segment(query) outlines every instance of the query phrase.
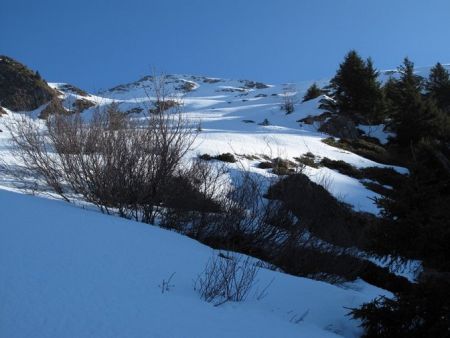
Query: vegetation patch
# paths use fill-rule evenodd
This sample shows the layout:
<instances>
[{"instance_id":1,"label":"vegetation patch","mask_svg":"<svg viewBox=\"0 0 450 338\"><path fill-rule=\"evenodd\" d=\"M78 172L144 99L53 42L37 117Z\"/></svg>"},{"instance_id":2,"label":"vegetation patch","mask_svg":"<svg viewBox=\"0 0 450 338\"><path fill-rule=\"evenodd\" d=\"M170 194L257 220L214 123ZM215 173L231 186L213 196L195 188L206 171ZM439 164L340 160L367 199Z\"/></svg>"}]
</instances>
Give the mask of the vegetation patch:
<instances>
[{"instance_id":1,"label":"vegetation patch","mask_svg":"<svg viewBox=\"0 0 450 338\"><path fill-rule=\"evenodd\" d=\"M229 163L234 163L237 161L234 155L230 153L224 153L214 156L212 156L208 154L203 154L199 156L200 159L205 161L216 160Z\"/></svg>"},{"instance_id":2,"label":"vegetation patch","mask_svg":"<svg viewBox=\"0 0 450 338\"><path fill-rule=\"evenodd\" d=\"M346 162L341 160L332 160L326 157L324 157L320 162L321 165L326 167L337 171L342 174L358 179L362 179L363 175L361 171L357 168Z\"/></svg>"},{"instance_id":3,"label":"vegetation patch","mask_svg":"<svg viewBox=\"0 0 450 338\"><path fill-rule=\"evenodd\" d=\"M75 94L81 96L85 97L89 95L87 92L73 85L69 84L64 84L60 86L57 88L61 90L64 92L70 92Z\"/></svg>"},{"instance_id":4,"label":"vegetation patch","mask_svg":"<svg viewBox=\"0 0 450 338\"><path fill-rule=\"evenodd\" d=\"M41 77L38 72L34 72L22 64L6 56L0 56L0 99L2 106L14 111L30 111L35 109L52 100L56 93Z\"/></svg>"},{"instance_id":5,"label":"vegetation patch","mask_svg":"<svg viewBox=\"0 0 450 338\"><path fill-rule=\"evenodd\" d=\"M337 140L333 137L329 137L321 141L331 146L352 152L361 156L380 163L387 164L398 163L398 158L396 159L394 155L383 147L378 144L360 138L352 140L344 139L339 139Z\"/></svg>"},{"instance_id":6,"label":"vegetation patch","mask_svg":"<svg viewBox=\"0 0 450 338\"><path fill-rule=\"evenodd\" d=\"M63 106L61 101L58 97L54 97L49 103L41 112L38 117L42 119L46 119L51 115L61 113L67 113L67 112Z\"/></svg>"},{"instance_id":7,"label":"vegetation patch","mask_svg":"<svg viewBox=\"0 0 450 338\"><path fill-rule=\"evenodd\" d=\"M302 165L304 165L315 168L319 168L320 164L321 163L317 163L316 160L315 155L310 152L307 153L299 157L294 157L295 160Z\"/></svg>"},{"instance_id":8,"label":"vegetation patch","mask_svg":"<svg viewBox=\"0 0 450 338\"><path fill-rule=\"evenodd\" d=\"M72 107L74 108L75 112L80 113L89 108L95 106L95 105L96 104L91 101L83 99L78 99L73 103Z\"/></svg>"},{"instance_id":9,"label":"vegetation patch","mask_svg":"<svg viewBox=\"0 0 450 338\"><path fill-rule=\"evenodd\" d=\"M152 108L148 111L152 114L160 114L168 110L179 106L179 104L177 101L173 100L158 100L153 103L153 108Z\"/></svg>"}]
</instances>

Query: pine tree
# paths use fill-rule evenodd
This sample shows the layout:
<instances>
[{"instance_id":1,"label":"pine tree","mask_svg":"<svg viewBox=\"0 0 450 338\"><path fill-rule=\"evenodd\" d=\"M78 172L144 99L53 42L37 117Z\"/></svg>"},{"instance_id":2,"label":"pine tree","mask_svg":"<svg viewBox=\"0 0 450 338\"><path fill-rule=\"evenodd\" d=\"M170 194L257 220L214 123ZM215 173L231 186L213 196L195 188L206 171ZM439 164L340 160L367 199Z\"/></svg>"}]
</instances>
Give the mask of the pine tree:
<instances>
[{"instance_id":1,"label":"pine tree","mask_svg":"<svg viewBox=\"0 0 450 338\"><path fill-rule=\"evenodd\" d=\"M366 123L372 124L380 122L383 111L383 97L380 83L377 81L378 73L373 66L373 62L369 59L365 61L360 57L356 51L352 50L346 55L344 60L340 65L335 77L330 82L331 94L336 101L339 112L350 116L357 119L362 119Z\"/></svg>"},{"instance_id":2,"label":"pine tree","mask_svg":"<svg viewBox=\"0 0 450 338\"><path fill-rule=\"evenodd\" d=\"M314 99L320 96L323 92L321 88L315 83L313 83L307 90L307 91L303 97L302 103L309 100Z\"/></svg>"},{"instance_id":3,"label":"pine tree","mask_svg":"<svg viewBox=\"0 0 450 338\"><path fill-rule=\"evenodd\" d=\"M365 330L363 337L449 337L450 319L450 245L450 191L450 149L446 143L437 139L421 140L418 145L413 148L415 161L410 169L410 174L400 187L394 190L391 196L378 201L383 210L383 221L378 224L372 234L372 250L382 255L391 255L405 259L417 259L422 261L425 271L421 276L418 283L397 293L393 299L382 297L353 310L351 314L355 319L360 319Z\"/></svg>"},{"instance_id":4,"label":"pine tree","mask_svg":"<svg viewBox=\"0 0 450 338\"><path fill-rule=\"evenodd\" d=\"M426 92L428 97L433 98L436 102L437 106L445 112L450 115L450 75L448 71L438 62L431 70L427 81L425 85Z\"/></svg>"},{"instance_id":5,"label":"pine tree","mask_svg":"<svg viewBox=\"0 0 450 338\"><path fill-rule=\"evenodd\" d=\"M428 100L422 96L423 80L422 78L414 74L414 64L407 58L405 58L403 64L399 67L400 79L390 79L385 87L386 96L388 101L389 112L391 119L390 127L397 134L393 141L403 147L415 144L422 138L431 137L442 134L446 124L443 114L438 108L433 100Z\"/></svg>"}]
</instances>

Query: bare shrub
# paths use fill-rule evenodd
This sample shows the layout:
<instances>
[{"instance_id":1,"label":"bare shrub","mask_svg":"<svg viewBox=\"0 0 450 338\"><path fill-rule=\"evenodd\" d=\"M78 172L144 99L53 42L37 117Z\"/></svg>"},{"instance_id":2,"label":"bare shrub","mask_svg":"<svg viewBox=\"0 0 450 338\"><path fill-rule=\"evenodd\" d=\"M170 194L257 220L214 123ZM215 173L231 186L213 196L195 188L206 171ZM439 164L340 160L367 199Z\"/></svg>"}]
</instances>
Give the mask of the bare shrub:
<instances>
[{"instance_id":1,"label":"bare shrub","mask_svg":"<svg viewBox=\"0 0 450 338\"><path fill-rule=\"evenodd\" d=\"M206 265L204 270L198 277L194 285L194 289L199 293L201 298L206 301L218 306L230 301L240 302L245 300L254 285L257 274L259 269L257 265L252 263L250 257L242 258L243 257L235 254L225 255L221 254L212 256Z\"/></svg>"},{"instance_id":2,"label":"bare shrub","mask_svg":"<svg viewBox=\"0 0 450 338\"><path fill-rule=\"evenodd\" d=\"M290 114L294 112L295 110L295 104L296 104L298 100L295 94L292 94L297 90L293 87L289 87L291 88L286 88L281 96L282 97L282 101L280 107L280 109L286 113L286 114Z\"/></svg>"},{"instance_id":3,"label":"bare shrub","mask_svg":"<svg viewBox=\"0 0 450 338\"><path fill-rule=\"evenodd\" d=\"M180 172L182 166L182 158L190 148L195 139L196 134L182 114L178 104L170 109L151 114L143 121L132 120L119 111L117 105L110 105L107 110L97 109L90 120L84 120L80 114L67 115L63 114L56 114L48 119L46 128L41 128L34 122L24 117L13 122L9 127L17 156L23 164L25 170L31 174L39 177L60 196L69 201L72 194L80 195L87 201L97 206L105 213L117 212L121 216L152 223L156 215L164 205L167 199L167 189ZM161 97L157 94L156 99L162 101Z\"/></svg>"},{"instance_id":4,"label":"bare shrub","mask_svg":"<svg viewBox=\"0 0 450 338\"><path fill-rule=\"evenodd\" d=\"M168 278L169 279L163 279L161 283L157 286L161 289L161 293L164 294L165 292L169 292L169 291L176 286L173 284L172 283L172 278L174 277L175 273L174 271Z\"/></svg>"}]
</instances>

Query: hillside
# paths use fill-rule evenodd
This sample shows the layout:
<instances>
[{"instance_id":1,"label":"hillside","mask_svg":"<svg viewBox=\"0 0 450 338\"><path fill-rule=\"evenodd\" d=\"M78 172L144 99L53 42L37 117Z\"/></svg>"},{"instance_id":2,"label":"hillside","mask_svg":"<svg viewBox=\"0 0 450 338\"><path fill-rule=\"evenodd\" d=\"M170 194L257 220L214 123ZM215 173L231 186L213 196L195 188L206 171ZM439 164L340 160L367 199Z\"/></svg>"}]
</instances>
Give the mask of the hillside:
<instances>
[{"instance_id":1,"label":"hillside","mask_svg":"<svg viewBox=\"0 0 450 338\"><path fill-rule=\"evenodd\" d=\"M63 336L86 337L359 337L363 332L358 321L348 316L349 311L380 296L394 297L391 292L409 290L419 283L419 274L423 272L423 262L415 256L398 262L385 252L374 254L368 243L373 225L382 224L383 211L377 201L384 196L391 196L411 174L403 158L389 148L389 140L396 135L384 124L364 124L341 116L331 109L334 100L323 92L313 100L301 101L312 82L277 84L180 74L165 76L163 102L156 78L150 76L97 93L90 93L67 83L47 83L24 66L16 66L16 72L24 72L39 83L30 96L41 94L40 82L46 85L50 96L26 108L5 104L5 94L1 92L0 121L0 203L3 207L0 232L0 336L11 337L50 337ZM227 217L238 209L184 210L173 218L182 225L165 224L161 219L170 214L172 205L161 197L156 203L163 217L140 223L118 217L140 218L139 210L132 216L115 207L114 200L106 209L76 193L65 199L75 204L63 203L38 174L20 171L22 163L12 142L11 126L18 121L26 121L47 138L52 114L60 112L62 116L80 116L80 124L95 120L96 114L113 107L141 127L162 103L168 102L179 109L197 137L181 161L186 167L200 159L224 170L225 178L214 193L228 202L227 188L240 186L245 173L258 182L263 202L254 209L260 212L275 199L286 214L276 214L273 221L282 235L269 244L265 242L246 246L247 234L241 233L242 237L222 238L215 233L209 237L196 236L189 228L194 228L195 212L212 220ZM219 306L203 301L193 286L212 256L231 260L232 253L212 249L204 244L252 254L252 263L261 266L254 288L245 302L228 302ZM183 201L198 196L190 195L181 169L176 175L181 189L173 189ZM379 77L382 84L399 77L398 71L383 71ZM415 69L415 75L428 76L430 67ZM50 146L46 149L51 159L60 149ZM280 259L269 253L274 248L285 255ZM287 102L292 103L293 112L281 108ZM252 210L243 208L241 223ZM267 295L260 300L258 294L267 286ZM110 135L122 135L119 129L109 129ZM62 154L69 159L74 153L72 148ZM254 231L256 220L245 231ZM94 153L91 148L83 154L87 157ZM114 174L106 183L113 186ZM329 81L316 82L323 88ZM288 228L292 225L301 226L301 230ZM27 196L21 193L30 192L39 196ZM21 98L21 90L12 89Z\"/></svg>"},{"instance_id":2,"label":"hillside","mask_svg":"<svg viewBox=\"0 0 450 338\"><path fill-rule=\"evenodd\" d=\"M202 301L193 287L193 282L202 271L209 258L218 252L178 234L152 226L81 209L64 203L0 190L0 205L8 206L8 212L2 212L0 230L0 337L129 337L280 337L357 337L360 332L357 322L348 319L345 308L355 307L385 292L358 280L339 287L264 269L259 270L256 287L244 303L230 303L217 307ZM266 297L258 301L253 294L270 283ZM163 293L159 285L173 274L169 291Z\"/></svg>"}]
</instances>

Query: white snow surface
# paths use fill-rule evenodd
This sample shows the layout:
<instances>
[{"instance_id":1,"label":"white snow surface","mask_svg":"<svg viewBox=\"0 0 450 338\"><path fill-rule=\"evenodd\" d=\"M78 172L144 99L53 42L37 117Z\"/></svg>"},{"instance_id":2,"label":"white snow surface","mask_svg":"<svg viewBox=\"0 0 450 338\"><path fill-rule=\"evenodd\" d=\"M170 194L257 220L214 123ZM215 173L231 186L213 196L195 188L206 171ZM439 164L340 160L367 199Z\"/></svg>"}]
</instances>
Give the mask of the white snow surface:
<instances>
[{"instance_id":1,"label":"white snow surface","mask_svg":"<svg viewBox=\"0 0 450 338\"><path fill-rule=\"evenodd\" d=\"M0 221L0 337L245 337L358 337L362 332L358 323L347 316L348 308L354 308L381 295L392 296L389 292L359 281L338 286L263 269L258 273L256 289L262 289L273 280L264 299L258 301L253 292L245 302L229 303L216 307L201 300L192 283L216 251L186 237L157 227L110 216L57 201L10 192L12 185L8 177L0 177L0 203L2 214ZM186 75L173 75L168 77L172 88L188 83L192 89L181 97L185 114L192 122L201 124L201 129L189 157L205 153L213 155L230 152L238 156L242 163L229 165L233 169L248 168L253 172L269 177L271 172L255 167L266 156L292 159L311 151L318 159L325 157L335 160L342 160L357 167L385 166L349 152L329 146L321 141L328 136L317 131L317 126L298 123L301 118L322 113L318 107L321 97L301 104L301 99L311 82L261 86L251 82ZM360 181L329 169L306 167L305 172L312 180L325 186L332 194L358 210L377 214L379 210L373 201L377 194L367 189ZM139 81L119 86L111 90L85 96L61 90L64 106L69 109L76 99L89 100L101 108L115 101L123 111L151 107L151 82L148 77ZM13 112L6 109L7 115L0 118L0 157L9 164L17 161L10 153L10 136L5 125L19 113L36 118L45 105L31 112ZM386 143L388 135L381 126L359 126L365 133ZM287 115L280 108L282 95L296 95L295 113ZM170 292L162 293L159 285L174 273ZM93 107L82 112L87 118L97 108ZM242 155L256 155L260 160L250 160ZM52 83L53 88L62 88L64 83ZM406 168L394 167L398 172L407 173ZM267 126L259 125L266 119L271 123Z\"/></svg>"},{"instance_id":2,"label":"white snow surface","mask_svg":"<svg viewBox=\"0 0 450 338\"><path fill-rule=\"evenodd\" d=\"M321 97L302 103L301 100L311 82L293 83L277 85L256 83L251 81L222 79L188 75L167 75L169 99L172 94L177 100L182 99L185 116L195 124L201 124L201 130L190 153L192 157L205 153L213 155L228 152L240 155L250 155L288 158L292 160L310 151L319 158L327 157L334 160L342 160L357 167L385 166L347 151L332 147L321 141L329 135L317 131L317 125L309 125L297 122L303 118L323 113L318 107ZM353 206L355 210L378 214L379 210L374 201L378 194L368 189L358 180L342 175L335 171L324 168L319 169L307 168L306 173L314 181L320 184L327 182L327 189L336 197ZM70 102L77 98L90 100L100 107L115 101L124 112L136 108L147 109L151 106L153 81L147 76L140 80L132 83L121 85L109 90L85 97L78 96L72 92L65 92L65 103ZM295 111L288 115L280 109L282 98L286 94L290 96L295 95ZM267 170L256 169L257 161L252 162L240 157L243 164L253 170L265 175L270 175ZM386 142L387 136L380 125L372 135L379 138L382 142ZM176 89L186 83L192 84L192 90L181 95ZM84 112L87 117L96 108L92 107ZM405 168L395 167L400 173L407 173ZM271 125L266 126L260 125L266 118ZM63 84L53 83L52 88L60 88ZM327 82L320 81L321 86ZM369 129L362 126L363 131Z\"/></svg>"},{"instance_id":3,"label":"white snow surface","mask_svg":"<svg viewBox=\"0 0 450 338\"><path fill-rule=\"evenodd\" d=\"M16 338L29 337L43 338L48 337L158 337L162 338L195 337L253 337L257 338L294 337L357 337L361 332L357 322L346 316L348 310L387 292L369 285L359 280L341 287L264 269L259 270L256 287L261 289L272 281L266 297L258 301L252 292L245 302L226 304L216 307L201 300L192 285L211 255L219 253L195 241L175 233L152 226L102 214L57 201L0 190L0 204L3 210L0 225L0 337ZM174 272L169 292L162 293L159 286Z\"/></svg>"}]
</instances>

